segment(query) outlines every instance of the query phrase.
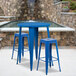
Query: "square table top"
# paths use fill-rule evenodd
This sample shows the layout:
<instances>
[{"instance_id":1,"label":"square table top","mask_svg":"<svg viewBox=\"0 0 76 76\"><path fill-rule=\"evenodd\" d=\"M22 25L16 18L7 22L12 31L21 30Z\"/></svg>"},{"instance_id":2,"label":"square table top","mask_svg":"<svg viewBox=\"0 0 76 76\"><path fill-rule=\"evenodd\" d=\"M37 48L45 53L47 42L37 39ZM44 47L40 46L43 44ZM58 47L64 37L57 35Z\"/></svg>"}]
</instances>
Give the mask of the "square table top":
<instances>
[{"instance_id":1,"label":"square table top","mask_svg":"<svg viewBox=\"0 0 76 76\"><path fill-rule=\"evenodd\" d=\"M22 23L19 23L18 26L21 27L48 27L52 24L49 23L43 22L26 22Z\"/></svg>"}]
</instances>

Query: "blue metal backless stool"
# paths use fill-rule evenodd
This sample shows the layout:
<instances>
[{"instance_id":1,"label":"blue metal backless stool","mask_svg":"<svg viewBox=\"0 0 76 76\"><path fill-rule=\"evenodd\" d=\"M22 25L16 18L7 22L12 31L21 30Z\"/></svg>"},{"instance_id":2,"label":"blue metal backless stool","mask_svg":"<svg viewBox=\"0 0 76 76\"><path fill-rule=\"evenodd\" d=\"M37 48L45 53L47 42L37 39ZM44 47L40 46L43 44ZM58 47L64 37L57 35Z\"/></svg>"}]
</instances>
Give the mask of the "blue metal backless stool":
<instances>
[{"instance_id":1,"label":"blue metal backless stool","mask_svg":"<svg viewBox=\"0 0 76 76\"><path fill-rule=\"evenodd\" d=\"M22 51L21 52L23 57L24 55L24 53L25 52L29 50L28 48L25 48L26 50L24 52L24 43L24 38L27 37L28 43L29 46L29 38L27 33L21 33L21 45ZM11 59L13 59L14 51L17 51L17 48L15 48L15 40L17 36L19 39L19 33L15 33L14 37L14 41L13 48L12 55Z\"/></svg>"},{"instance_id":2,"label":"blue metal backless stool","mask_svg":"<svg viewBox=\"0 0 76 76\"><path fill-rule=\"evenodd\" d=\"M61 70L59 58L58 48L57 41L56 39L48 38L44 39L41 39L40 41L39 54L38 60L37 69L38 71L39 64L39 60L41 60L47 63L45 64L46 68L46 76L48 72L48 61L50 65L51 68L52 61L57 61L58 61L59 69L60 73L61 71ZM52 57L52 45L54 42L56 46L57 58L56 57ZM45 45L45 57L40 57L41 49L41 44L44 43ZM44 58L45 58L45 61L41 59ZM55 58L54 60L52 59ZM55 60L55 59L56 59L57 60Z\"/></svg>"}]
</instances>

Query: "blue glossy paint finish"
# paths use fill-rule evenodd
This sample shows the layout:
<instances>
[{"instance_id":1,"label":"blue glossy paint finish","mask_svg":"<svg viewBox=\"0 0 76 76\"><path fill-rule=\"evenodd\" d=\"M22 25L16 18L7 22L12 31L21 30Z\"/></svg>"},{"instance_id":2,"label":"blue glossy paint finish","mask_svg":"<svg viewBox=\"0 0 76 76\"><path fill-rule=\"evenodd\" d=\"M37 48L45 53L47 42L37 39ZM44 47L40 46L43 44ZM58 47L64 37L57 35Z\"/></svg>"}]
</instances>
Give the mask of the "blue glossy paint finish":
<instances>
[{"instance_id":1,"label":"blue glossy paint finish","mask_svg":"<svg viewBox=\"0 0 76 76\"><path fill-rule=\"evenodd\" d=\"M38 54L38 28L36 28L34 29L35 39L35 48L36 58L37 60Z\"/></svg>"},{"instance_id":2,"label":"blue glossy paint finish","mask_svg":"<svg viewBox=\"0 0 76 76\"><path fill-rule=\"evenodd\" d=\"M21 35L22 27L20 27L19 30L19 39L18 43L19 41L18 50L18 54L17 63L18 65L18 59L20 64L21 62L21 47L22 49L21 45L22 41L21 43Z\"/></svg>"},{"instance_id":3,"label":"blue glossy paint finish","mask_svg":"<svg viewBox=\"0 0 76 76\"><path fill-rule=\"evenodd\" d=\"M60 73L61 71L61 70L59 58L58 46L57 41L56 42L56 47L57 57L59 68Z\"/></svg>"},{"instance_id":4,"label":"blue glossy paint finish","mask_svg":"<svg viewBox=\"0 0 76 76\"><path fill-rule=\"evenodd\" d=\"M33 53L34 43L34 39L35 41L35 48L36 58L37 60L38 54L38 28L41 27L46 27L47 28L48 38L49 36L49 32L48 27L51 25L49 23L37 22L28 22L24 23L19 23L18 25L20 28L25 27L29 27L29 44L30 58L30 69L32 72L33 66ZM19 42L19 45L18 48L19 46L18 53L19 62L21 62L21 45L20 41ZM21 37L21 28L19 31L19 40L20 40L21 40L20 35Z\"/></svg>"},{"instance_id":5,"label":"blue glossy paint finish","mask_svg":"<svg viewBox=\"0 0 76 76\"><path fill-rule=\"evenodd\" d=\"M33 64L33 55L34 43L34 28L29 28L29 44L30 56L30 69L32 72Z\"/></svg>"},{"instance_id":6,"label":"blue glossy paint finish","mask_svg":"<svg viewBox=\"0 0 76 76\"><path fill-rule=\"evenodd\" d=\"M22 39L22 55L24 58L24 36Z\"/></svg>"},{"instance_id":7,"label":"blue glossy paint finish","mask_svg":"<svg viewBox=\"0 0 76 76\"><path fill-rule=\"evenodd\" d=\"M49 53L49 45L46 41L45 46L45 60L46 64L45 62L46 72L46 76L48 72L48 65Z\"/></svg>"},{"instance_id":8,"label":"blue glossy paint finish","mask_svg":"<svg viewBox=\"0 0 76 76\"><path fill-rule=\"evenodd\" d=\"M49 47L49 62L50 60L49 64L51 68L51 63L53 62L52 59L52 44L50 44Z\"/></svg>"},{"instance_id":9,"label":"blue glossy paint finish","mask_svg":"<svg viewBox=\"0 0 76 76\"><path fill-rule=\"evenodd\" d=\"M41 44L43 43L40 42L39 52L38 61L37 65L37 69L38 71L39 63L40 58L41 48Z\"/></svg>"},{"instance_id":10,"label":"blue glossy paint finish","mask_svg":"<svg viewBox=\"0 0 76 76\"><path fill-rule=\"evenodd\" d=\"M14 52L15 48L15 42L16 36L14 36L14 41L13 48L12 55L11 59L13 59Z\"/></svg>"},{"instance_id":11,"label":"blue glossy paint finish","mask_svg":"<svg viewBox=\"0 0 76 76\"><path fill-rule=\"evenodd\" d=\"M24 37L27 37L27 39L29 38L27 33L21 33L21 42L20 43L21 43L22 49L21 50L23 50L21 52L23 57L24 56ZM17 51L15 47L15 40L17 36L19 38L19 33L15 33L15 35L14 35L14 44L13 44L13 51L12 51L12 56L11 59L13 59L14 51ZM29 43L28 44L29 45ZM17 61L18 61L18 60ZM17 62L18 63L18 62Z\"/></svg>"},{"instance_id":12,"label":"blue glossy paint finish","mask_svg":"<svg viewBox=\"0 0 76 76\"><path fill-rule=\"evenodd\" d=\"M51 25L52 24L41 22L26 22L24 23L19 23L18 26L21 27L35 27L33 28L38 27L47 27Z\"/></svg>"},{"instance_id":13,"label":"blue glossy paint finish","mask_svg":"<svg viewBox=\"0 0 76 76\"><path fill-rule=\"evenodd\" d=\"M53 62L54 61L58 61L59 69L60 73L61 71L61 70L59 58L58 48L57 41L56 39L48 38L44 39L41 39L40 42L39 55L38 60L37 69L38 71L39 64L39 60L41 59L42 62L43 61L47 64L45 64L46 70L46 76L48 73L48 61L49 63L51 68L51 63L53 65L52 61ZM41 57L40 56L41 48L41 44L44 43L45 45L45 62L43 59L42 61L42 58L44 58L44 57L39 58ZM52 57L52 45L54 42L56 46L57 58L56 57ZM52 60L52 58L55 58L57 60Z\"/></svg>"}]
</instances>

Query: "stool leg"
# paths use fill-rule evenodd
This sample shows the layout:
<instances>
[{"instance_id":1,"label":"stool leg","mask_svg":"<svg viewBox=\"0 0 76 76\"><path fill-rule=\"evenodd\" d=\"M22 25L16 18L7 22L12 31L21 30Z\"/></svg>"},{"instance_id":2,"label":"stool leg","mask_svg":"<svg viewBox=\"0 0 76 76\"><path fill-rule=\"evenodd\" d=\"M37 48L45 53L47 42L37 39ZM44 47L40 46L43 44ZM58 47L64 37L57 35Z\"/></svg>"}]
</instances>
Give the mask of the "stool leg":
<instances>
[{"instance_id":1,"label":"stool leg","mask_svg":"<svg viewBox=\"0 0 76 76\"><path fill-rule=\"evenodd\" d=\"M41 44L40 42L39 53L39 54L37 66L37 70L38 70L39 64L40 57L41 49Z\"/></svg>"},{"instance_id":2,"label":"stool leg","mask_svg":"<svg viewBox=\"0 0 76 76\"><path fill-rule=\"evenodd\" d=\"M45 59L46 62L45 66L46 64L46 76L48 72L48 64L49 52L49 44L46 43L45 46L45 57L46 61Z\"/></svg>"},{"instance_id":3,"label":"stool leg","mask_svg":"<svg viewBox=\"0 0 76 76\"><path fill-rule=\"evenodd\" d=\"M50 56L50 62L51 60L50 65L51 68L51 63L53 67L54 63L53 65L52 54L52 44L50 44L50 48L49 52Z\"/></svg>"},{"instance_id":4,"label":"stool leg","mask_svg":"<svg viewBox=\"0 0 76 76\"><path fill-rule=\"evenodd\" d=\"M24 58L24 37L22 37L22 55Z\"/></svg>"},{"instance_id":5,"label":"stool leg","mask_svg":"<svg viewBox=\"0 0 76 76\"><path fill-rule=\"evenodd\" d=\"M18 64L18 59L19 61L18 57L19 58L17 53L17 63L15 64Z\"/></svg>"},{"instance_id":6,"label":"stool leg","mask_svg":"<svg viewBox=\"0 0 76 76\"><path fill-rule=\"evenodd\" d=\"M14 41L13 48L12 55L11 59L13 59L14 52L15 48L15 39L16 37L14 35Z\"/></svg>"},{"instance_id":7,"label":"stool leg","mask_svg":"<svg viewBox=\"0 0 76 76\"><path fill-rule=\"evenodd\" d=\"M56 43L56 49L58 61L59 69L60 73L61 71L61 70L59 58L58 48L57 41Z\"/></svg>"},{"instance_id":8,"label":"stool leg","mask_svg":"<svg viewBox=\"0 0 76 76\"><path fill-rule=\"evenodd\" d=\"M23 40L21 36L21 43L20 41L21 45L22 50L21 48L21 54L23 51L23 46L22 48L23 44ZM17 63L15 64L18 64L19 59L19 55L17 53ZM18 40L19 42L19 37ZM19 47L18 48L19 50Z\"/></svg>"},{"instance_id":9,"label":"stool leg","mask_svg":"<svg viewBox=\"0 0 76 76\"><path fill-rule=\"evenodd\" d=\"M49 60L50 62L49 63L51 68L52 58L52 44L50 44L49 53Z\"/></svg>"},{"instance_id":10,"label":"stool leg","mask_svg":"<svg viewBox=\"0 0 76 76\"><path fill-rule=\"evenodd\" d=\"M27 37L28 43L28 51L29 49L29 37Z\"/></svg>"}]
</instances>

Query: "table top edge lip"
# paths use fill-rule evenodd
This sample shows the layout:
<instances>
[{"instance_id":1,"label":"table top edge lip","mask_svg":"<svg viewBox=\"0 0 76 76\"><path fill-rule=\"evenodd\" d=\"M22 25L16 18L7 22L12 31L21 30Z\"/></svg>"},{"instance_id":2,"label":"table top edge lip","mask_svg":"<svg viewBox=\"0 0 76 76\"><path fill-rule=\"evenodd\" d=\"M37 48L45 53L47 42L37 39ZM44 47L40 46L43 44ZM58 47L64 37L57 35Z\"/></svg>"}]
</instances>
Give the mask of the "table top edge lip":
<instances>
[{"instance_id":1,"label":"table top edge lip","mask_svg":"<svg viewBox=\"0 0 76 76\"><path fill-rule=\"evenodd\" d=\"M51 25L51 23L44 22L34 22L36 23L31 22L27 22L25 23L18 23L17 25L20 27L46 27ZM37 25L35 24L37 23ZM32 23L34 24L31 24ZM25 26L25 24L26 24L26 25Z\"/></svg>"}]
</instances>

